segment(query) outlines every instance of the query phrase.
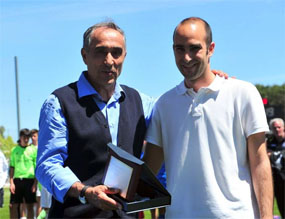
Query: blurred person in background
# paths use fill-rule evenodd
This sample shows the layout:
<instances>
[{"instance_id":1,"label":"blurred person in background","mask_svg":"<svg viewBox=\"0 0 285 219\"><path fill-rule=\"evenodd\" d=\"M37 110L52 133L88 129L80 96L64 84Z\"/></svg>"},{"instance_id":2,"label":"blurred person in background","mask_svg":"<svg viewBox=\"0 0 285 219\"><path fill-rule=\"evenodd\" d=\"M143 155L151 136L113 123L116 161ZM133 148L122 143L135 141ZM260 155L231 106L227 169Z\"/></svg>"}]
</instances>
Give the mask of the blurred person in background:
<instances>
[{"instance_id":1,"label":"blurred person in background","mask_svg":"<svg viewBox=\"0 0 285 219\"><path fill-rule=\"evenodd\" d=\"M277 203L279 211L283 219L285 216L285 202L284 204L285 192L284 188L285 186L285 139L284 120L280 118L275 118L271 120L270 120L269 124L272 134L267 139L267 147L269 158L270 158L273 175L274 189L274 193Z\"/></svg>"},{"instance_id":2,"label":"blurred person in background","mask_svg":"<svg viewBox=\"0 0 285 219\"><path fill-rule=\"evenodd\" d=\"M40 214L41 210L41 191L42 187L40 183L38 183L37 186L36 196L35 211L35 215L38 216ZM31 135L30 133L31 137L31 140L32 142L30 146L33 147L37 152L38 142L38 131L37 129L33 129L30 131Z\"/></svg>"},{"instance_id":3,"label":"blurred person in background","mask_svg":"<svg viewBox=\"0 0 285 219\"><path fill-rule=\"evenodd\" d=\"M18 210L19 206L24 200L27 208L27 218L34 218L34 213L33 206L36 201L36 195L37 181L35 177L36 158L37 152L34 147L29 146L30 133L29 129L22 129L19 134L20 137L18 141L18 145L11 149L10 170L10 190L11 194L10 199L10 218L19 218L19 212Z\"/></svg>"},{"instance_id":4,"label":"blurred person in background","mask_svg":"<svg viewBox=\"0 0 285 219\"><path fill-rule=\"evenodd\" d=\"M4 204L4 186L6 182L8 175L8 164L6 158L1 149L0 150L0 208L2 208ZM0 148L2 146L1 142L0 144Z\"/></svg>"},{"instance_id":5,"label":"blurred person in background","mask_svg":"<svg viewBox=\"0 0 285 219\"><path fill-rule=\"evenodd\" d=\"M48 217L49 210L51 206L52 199L52 195L48 192L46 188L42 186L41 193L41 211L37 218L38 219L44 219Z\"/></svg>"}]
</instances>

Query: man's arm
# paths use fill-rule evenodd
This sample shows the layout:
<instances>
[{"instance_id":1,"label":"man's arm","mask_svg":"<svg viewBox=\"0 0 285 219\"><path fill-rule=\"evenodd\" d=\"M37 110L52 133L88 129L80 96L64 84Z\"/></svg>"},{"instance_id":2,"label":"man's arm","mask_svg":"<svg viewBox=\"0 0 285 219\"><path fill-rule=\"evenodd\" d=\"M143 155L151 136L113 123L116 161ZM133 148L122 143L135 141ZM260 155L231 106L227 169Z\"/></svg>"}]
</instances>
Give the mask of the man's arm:
<instances>
[{"instance_id":1,"label":"man's arm","mask_svg":"<svg viewBox=\"0 0 285 219\"><path fill-rule=\"evenodd\" d=\"M72 171L67 167L63 167L64 162L68 155L68 150L67 146L68 140L68 131L65 119L63 115L57 98L52 94L43 105L40 116L39 129L39 140L37 161L36 170L36 176L39 181L58 201L63 202L66 196L78 198L81 191L84 186ZM114 194L119 192L118 190L110 189L105 186L99 185L100 186L90 187L86 190L85 195L88 202L91 203L104 210L113 210L121 207L115 200L108 197L107 194Z\"/></svg>"},{"instance_id":2,"label":"man's arm","mask_svg":"<svg viewBox=\"0 0 285 219\"><path fill-rule=\"evenodd\" d=\"M251 173L254 189L258 204L261 218L273 218L273 194L272 175L271 171L270 162L268 158L266 150L265 137L265 132L254 134L249 136L247 140L248 148L249 160Z\"/></svg>"},{"instance_id":3,"label":"man's arm","mask_svg":"<svg viewBox=\"0 0 285 219\"><path fill-rule=\"evenodd\" d=\"M65 159L67 159L68 153L67 143L68 139L68 132L65 119L62 113L58 99L52 94L44 103L40 113L39 128L39 140L37 160L36 168L35 172L37 180L59 201L62 202L64 201L64 197L71 185L79 180L74 174L68 167L63 167Z\"/></svg>"},{"instance_id":4,"label":"man's arm","mask_svg":"<svg viewBox=\"0 0 285 219\"><path fill-rule=\"evenodd\" d=\"M15 187L13 179L14 175L14 167L10 166L9 174L10 180L10 192L13 194L15 194Z\"/></svg>"},{"instance_id":5,"label":"man's arm","mask_svg":"<svg viewBox=\"0 0 285 219\"><path fill-rule=\"evenodd\" d=\"M148 166L153 172L156 176L157 175L161 167L162 163L164 159L163 151L162 147L160 147L158 146L147 142L145 149L145 153L144 154L143 159Z\"/></svg>"}]
</instances>

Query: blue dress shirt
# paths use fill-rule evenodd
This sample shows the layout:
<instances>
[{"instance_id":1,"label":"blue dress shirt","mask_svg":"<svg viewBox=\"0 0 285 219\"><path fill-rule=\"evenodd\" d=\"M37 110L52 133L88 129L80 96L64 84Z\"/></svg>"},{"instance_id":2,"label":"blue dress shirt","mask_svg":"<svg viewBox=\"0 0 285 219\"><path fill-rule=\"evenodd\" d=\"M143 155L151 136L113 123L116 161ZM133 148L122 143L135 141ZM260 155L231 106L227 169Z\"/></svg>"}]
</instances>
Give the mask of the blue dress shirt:
<instances>
[{"instance_id":1,"label":"blue dress shirt","mask_svg":"<svg viewBox=\"0 0 285 219\"><path fill-rule=\"evenodd\" d=\"M76 176L69 167L63 167L64 162L68 156L68 129L65 118L62 112L58 99L55 95L51 94L44 103L41 110L39 122L39 140L36 173L36 177L40 182L58 201L63 202L65 196L71 185L80 180ZM119 84L116 84L114 94L107 103L104 103L99 93L95 90L82 73L77 84L79 98L89 95L93 95L94 101L104 115L108 122L113 145L117 145L117 139L120 108L119 99L121 96L121 92L124 92ZM144 113L147 125L150 121L152 109L155 102L155 99L140 93L142 101Z\"/></svg>"}]
</instances>

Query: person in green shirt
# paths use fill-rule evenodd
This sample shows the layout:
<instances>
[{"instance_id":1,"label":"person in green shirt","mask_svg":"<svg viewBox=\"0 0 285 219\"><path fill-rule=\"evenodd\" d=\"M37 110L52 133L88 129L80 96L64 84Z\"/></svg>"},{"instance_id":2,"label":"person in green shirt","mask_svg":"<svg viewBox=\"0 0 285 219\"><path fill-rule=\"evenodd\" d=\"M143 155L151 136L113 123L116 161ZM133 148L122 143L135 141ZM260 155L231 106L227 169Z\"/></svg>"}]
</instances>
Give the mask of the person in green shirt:
<instances>
[{"instance_id":1,"label":"person in green shirt","mask_svg":"<svg viewBox=\"0 0 285 219\"><path fill-rule=\"evenodd\" d=\"M35 211L36 215L34 216L38 217L42 209L41 206L41 194L42 186L38 181L37 185L36 198L35 209L36 207L36 213ZM30 146L35 147L36 152L38 148L38 130L36 129L32 129L31 131L30 129L30 134L31 140L32 142Z\"/></svg>"},{"instance_id":2,"label":"person in green shirt","mask_svg":"<svg viewBox=\"0 0 285 219\"><path fill-rule=\"evenodd\" d=\"M36 147L29 146L30 131L27 129L22 129L20 132L20 138L17 146L11 149L10 170L10 190L11 194L10 203L10 218L19 218L18 211L19 204L25 201L27 208L27 218L34 218L33 203L37 202L36 201L36 197L37 181L35 178L35 174L36 160L37 152Z\"/></svg>"}]
</instances>

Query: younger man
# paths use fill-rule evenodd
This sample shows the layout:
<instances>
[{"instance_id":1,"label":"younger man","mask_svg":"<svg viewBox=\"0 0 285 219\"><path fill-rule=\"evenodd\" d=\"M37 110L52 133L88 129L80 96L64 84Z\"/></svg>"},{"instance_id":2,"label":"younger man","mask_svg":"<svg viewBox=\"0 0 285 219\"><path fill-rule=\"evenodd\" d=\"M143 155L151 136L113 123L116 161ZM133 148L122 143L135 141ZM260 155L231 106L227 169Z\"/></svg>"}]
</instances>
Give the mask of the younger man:
<instances>
[{"instance_id":1,"label":"younger man","mask_svg":"<svg viewBox=\"0 0 285 219\"><path fill-rule=\"evenodd\" d=\"M264 108L259 94L256 88L250 83L235 79L225 80L212 74L210 66L210 59L214 52L215 44L212 40L211 28L207 22L199 18L192 17L184 20L176 27L173 37L173 47L176 64L184 79L179 85L162 95L156 103L152 119L147 134L147 145L144 159L155 172L159 169L162 160L164 159L167 177L167 187L172 196L172 204L167 208L166 217L173 218L272 218L273 191L270 164L266 151L265 140L265 133L268 129Z\"/></svg>"}]
</instances>

